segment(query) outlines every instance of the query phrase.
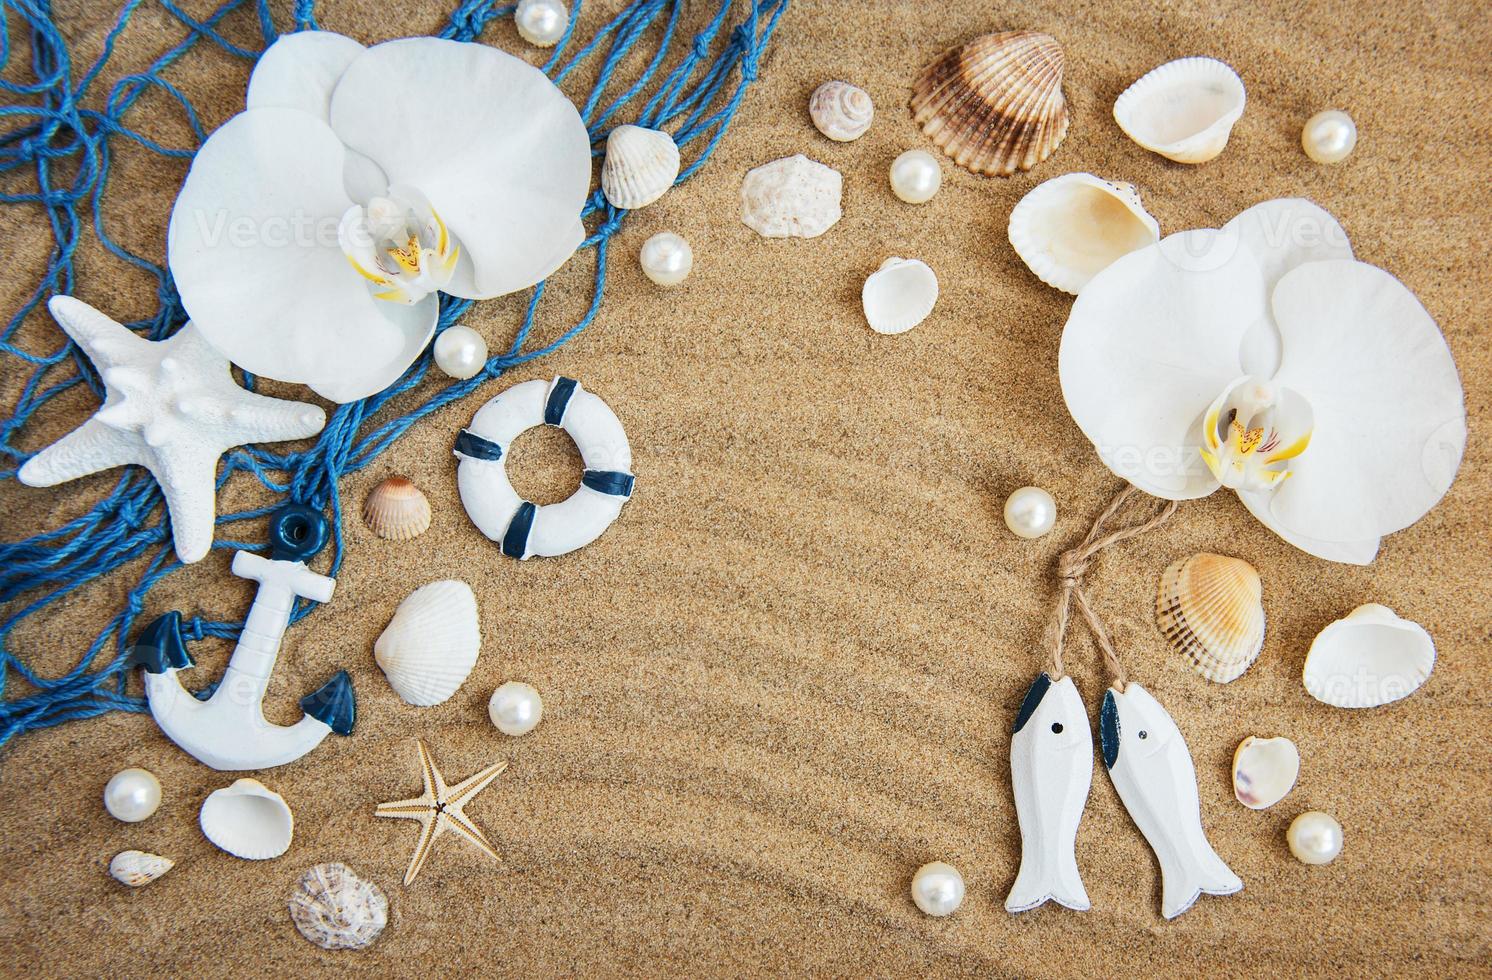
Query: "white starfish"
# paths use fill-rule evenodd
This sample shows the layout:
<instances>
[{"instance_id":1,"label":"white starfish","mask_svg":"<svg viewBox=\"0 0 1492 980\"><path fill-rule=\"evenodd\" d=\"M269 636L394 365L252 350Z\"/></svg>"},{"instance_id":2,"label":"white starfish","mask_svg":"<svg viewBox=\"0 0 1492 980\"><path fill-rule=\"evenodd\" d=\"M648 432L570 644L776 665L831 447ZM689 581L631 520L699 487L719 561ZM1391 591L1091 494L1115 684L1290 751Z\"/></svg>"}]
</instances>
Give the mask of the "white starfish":
<instances>
[{"instance_id":1,"label":"white starfish","mask_svg":"<svg viewBox=\"0 0 1492 980\"><path fill-rule=\"evenodd\" d=\"M54 296L48 304L53 316L95 365L106 388L106 401L88 421L26 462L19 471L19 481L33 487L51 486L130 462L148 468L162 489L170 515L176 553L184 564L202 559L211 547L215 517L215 481L218 457L238 445L302 438L317 434L325 424L324 410L314 405L262 396L245 390L233 382L228 361L210 345L190 322L175 334L159 343L146 340L92 307L70 296Z\"/></svg>"},{"instance_id":2,"label":"white starfish","mask_svg":"<svg viewBox=\"0 0 1492 980\"><path fill-rule=\"evenodd\" d=\"M406 887L414 881L430 853L435 840L448 829L467 840L495 860L501 861L500 855L482 832L464 812L463 807L507 768L506 760L493 764L454 786L447 786L423 742L416 740L424 785L424 794L417 798L378 804L375 811L376 816L418 820L421 824L420 836L404 879Z\"/></svg>"}]
</instances>

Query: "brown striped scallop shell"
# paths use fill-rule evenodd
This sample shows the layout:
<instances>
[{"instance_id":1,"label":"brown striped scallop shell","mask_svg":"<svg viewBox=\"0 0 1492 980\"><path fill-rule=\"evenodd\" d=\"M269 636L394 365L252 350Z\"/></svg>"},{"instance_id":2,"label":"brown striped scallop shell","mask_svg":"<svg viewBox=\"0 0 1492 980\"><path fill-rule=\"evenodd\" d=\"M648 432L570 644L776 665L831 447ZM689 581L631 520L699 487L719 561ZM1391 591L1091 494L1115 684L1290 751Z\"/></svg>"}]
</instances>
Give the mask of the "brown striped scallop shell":
<instances>
[{"instance_id":1,"label":"brown striped scallop shell","mask_svg":"<svg viewBox=\"0 0 1492 980\"><path fill-rule=\"evenodd\" d=\"M1262 588L1258 573L1248 562L1232 557L1201 552L1170 564L1162 576L1156 607L1158 626L1171 646L1186 657L1192 669L1209 680L1226 684L1239 676L1256 660L1264 641L1265 615L1261 600Z\"/></svg>"},{"instance_id":2,"label":"brown striped scallop shell","mask_svg":"<svg viewBox=\"0 0 1492 980\"><path fill-rule=\"evenodd\" d=\"M915 123L957 164L979 174L1005 176L1030 169L1053 153L1066 135L1070 117L1062 90L1064 57L1060 44L1049 35L1028 31L1011 31L985 35L943 53L925 68L915 83L910 105Z\"/></svg>"}]
</instances>

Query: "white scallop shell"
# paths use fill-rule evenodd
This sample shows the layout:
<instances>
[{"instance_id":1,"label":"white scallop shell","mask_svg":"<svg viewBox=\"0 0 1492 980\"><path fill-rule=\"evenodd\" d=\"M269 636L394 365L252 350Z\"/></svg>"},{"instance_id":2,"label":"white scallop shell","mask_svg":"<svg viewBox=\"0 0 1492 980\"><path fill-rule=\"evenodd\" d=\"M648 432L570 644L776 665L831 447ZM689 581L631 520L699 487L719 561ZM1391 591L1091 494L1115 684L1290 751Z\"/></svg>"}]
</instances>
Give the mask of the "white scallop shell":
<instances>
[{"instance_id":1,"label":"white scallop shell","mask_svg":"<svg viewBox=\"0 0 1492 980\"><path fill-rule=\"evenodd\" d=\"M479 652L481 638L476 599L470 586L459 580L439 580L420 587L403 600L374 646L374 657L400 698L412 705L429 706L444 702L458 690L473 668Z\"/></svg>"},{"instance_id":2,"label":"white scallop shell","mask_svg":"<svg viewBox=\"0 0 1492 980\"><path fill-rule=\"evenodd\" d=\"M666 132L630 125L622 125L613 130L608 137L601 177L601 185L606 198L614 207L630 210L643 207L659 199L674 184L680 169L679 151L672 137Z\"/></svg>"},{"instance_id":3,"label":"white scallop shell","mask_svg":"<svg viewBox=\"0 0 1492 980\"><path fill-rule=\"evenodd\" d=\"M1308 692L1319 701L1343 708L1375 707L1402 699L1417 690L1431 674L1436 658L1433 640L1422 626L1398 616L1389 608L1379 604L1365 604L1352 611L1349 615L1328 625L1313 641L1304 664L1303 681Z\"/></svg>"},{"instance_id":4,"label":"white scallop shell","mask_svg":"<svg viewBox=\"0 0 1492 980\"><path fill-rule=\"evenodd\" d=\"M1236 749L1233 761L1233 783L1236 797L1244 806L1257 810L1265 809L1280 801L1291 791L1297 780L1300 767L1300 757L1298 749L1290 739L1282 737L1264 738L1249 736L1242 741Z\"/></svg>"},{"instance_id":5,"label":"white scallop shell","mask_svg":"<svg viewBox=\"0 0 1492 980\"><path fill-rule=\"evenodd\" d=\"M376 884L362 879L341 862L316 865L304 874L289 897L287 904L292 921L303 937L324 950L362 949L375 941L387 924L388 906L386 897Z\"/></svg>"},{"instance_id":6,"label":"white scallop shell","mask_svg":"<svg viewBox=\"0 0 1492 980\"><path fill-rule=\"evenodd\" d=\"M110 863L109 872L112 877L130 887L141 887L152 882L163 875L174 866L174 861L158 855L137 850L125 850L114 856Z\"/></svg>"},{"instance_id":7,"label":"white scallop shell","mask_svg":"<svg viewBox=\"0 0 1492 980\"><path fill-rule=\"evenodd\" d=\"M829 139L839 142L853 141L865 133L873 122L874 108L872 97L864 90L845 81L834 80L823 83L814 90L809 101L809 114L816 128Z\"/></svg>"},{"instance_id":8,"label":"white scallop shell","mask_svg":"<svg viewBox=\"0 0 1492 980\"><path fill-rule=\"evenodd\" d=\"M1140 78L1121 94L1114 105L1113 116L1123 131L1140 146L1180 163L1200 164L1218 156L1225 147L1232 128L1244 111L1247 96L1241 79L1231 67L1212 58L1190 57L1163 64Z\"/></svg>"},{"instance_id":9,"label":"white scallop shell","mask_svg":"<svg viewBox=\"0 0 1492 980\"><path fill-rule=\"evenodd\" d=\"M219 848L235 856L249 860L263 860L278 857L288 849L293 837L293 815L282 797L255 779L241 778L229 786L215 791L204 801L199 814L199 824L205 836Z\"/></svg>"},{"instance_id":10,"label":"white scallop shell","mask_svg":"<svg viewBox=\"0 0 1492 980\"><path fill-rule=\"evenodd\" d=\"M1018 255L1038 278L1054 288L1076 295L1091 278L1123 255L1160 241L1158 222L1143 209L1137 190L1132 184L1108 181L1091 174L1079 172L1062 175L1035 186L1011 211L1007 236Z\"/></svg>"},{"instance_id":11,"label":"white scallop shell","mask_svg":"<svg viewBox=\"0 0 1492 980\"><path fill-rule=\"evenodd\" d=\"M894 256L889 258L866 280L862 289L862 304L867 321L873 330L882 334L900 334L918 325L931 313L939 294L938 280L932 269L920 260L909 260Z\"/></svg>"},{"instance_id":12,"label":"white scallop shell","mask_svg":"<svg viewBox=\"0 0 1492 980\"><path fill-rule=\"evenodd\" d=\"M812 238L824 233L841 218L842 178L838 171L799 154L776 160L748 171L741 187L742 221L765 238L797 237Z\"/></svg>"}]
</instances>

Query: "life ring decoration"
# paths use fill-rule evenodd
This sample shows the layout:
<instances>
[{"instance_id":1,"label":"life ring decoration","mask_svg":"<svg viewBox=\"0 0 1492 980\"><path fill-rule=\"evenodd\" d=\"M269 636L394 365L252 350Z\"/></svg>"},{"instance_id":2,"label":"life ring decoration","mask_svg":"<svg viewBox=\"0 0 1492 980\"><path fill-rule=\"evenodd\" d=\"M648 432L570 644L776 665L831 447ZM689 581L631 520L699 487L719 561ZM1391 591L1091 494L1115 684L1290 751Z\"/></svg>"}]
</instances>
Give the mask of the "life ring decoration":
<instances>
[{"instance_id":1,"label":"life ring decoration","mask_svg":"<svg viewBox=\"0 0 1492 980\"><path fill-rule=\"evenodd\" d=\"M630 446L621 423L607 403L572 379L560 376L550 381L536 380L520 383L498 394L477 411L470 426L459 432L453 451L459 461L457 479L462 503L471 520L486 537L500 544L503 554L521 560L534 556L552 557L566 554L594 541L614 522L635 488ZM570 498L554 504L539 505L523 500L513 489L504 466L511 441L526 430L542 424L560 428L570 435L580 452L585 469L581 484Z\"/></svg>"}]
</instances>

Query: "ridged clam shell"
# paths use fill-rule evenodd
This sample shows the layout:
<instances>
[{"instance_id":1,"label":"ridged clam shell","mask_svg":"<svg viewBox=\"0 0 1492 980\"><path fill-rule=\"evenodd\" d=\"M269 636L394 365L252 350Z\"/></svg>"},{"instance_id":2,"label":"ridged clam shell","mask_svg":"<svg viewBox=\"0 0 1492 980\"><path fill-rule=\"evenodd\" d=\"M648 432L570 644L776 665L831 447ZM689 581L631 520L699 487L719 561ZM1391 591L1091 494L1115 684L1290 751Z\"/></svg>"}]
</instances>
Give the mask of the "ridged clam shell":
<instances>
[{"instance_id":1,"label":"ridged clam shell","mask_svg":"<svg viewBox=\"0 0 1492 980\"><path fill-rule=\"evenodd\" d=\"M1395 615L1394 611L1380 604L1366 604L1326 627L1313 641L1304 664L1303 681L1308 692L1319 701L1342 708L1366 708L1389 704L1416 691L1432 673L1436 657L1434 642L1423 626Z\"/></svg>"},{"instance_id":2,"label":"ridged clam shell","mask_svg":"<svg viewBox=\"0 0 1492 980\"><path fill-rule=\"evenodd\" d=\"M403 600L373 648L376 661L401 699L412 705L429 706L444 702L460 688L476 663L481 640L476 599L470 586L459 580L439 580L420 587Z\"/></svg>"},{"instance_id":3,"label":"ridged clam shell","mask_svg":"<svg viewBox=\"0 0 1492 980\"><path fill-rule=\"evenodd\" d=\"M601 185L606 198L614 207L630 210L640 208L656 201L672 186L680 170L679 150L669 133L632 125L621 125L608 135L605 159L602 168Z\"/></svg>"},{"instance_id":4,"label":"ridged clam shell","mask_svg":"<svg viewBox=\"0 0 1492 980\"><path fill-rule=\"evenodd\" d=\"M841 142L853 141L865 133L873 122L874 108L872 97L864 90L845 81L833 80L819 85L810 97L809 106L810 116L816 128L829 139Z\"/></svg>"},{"instance_id":5,"label":"ridged clam shell","mask_svg":"<svg viewBox=\"0 0 1492 980\"><path fill-rule=\"evenodd\" d=\"M290 917L301 935L314 944L326 950L361 949L375 941L387 924L388 910L387 898L377 885L361 878L341 862L315 865L304 874L290 895L287 903Z\"/></svg>"},{"instance_id":6,"label":"ridged clam shell","mask_svg":"<svg viewBox=\"0 0 1492 980\"><path fill-rule=\"evenodd\" d=\"M1060 44L1051 36L1026 30L987 34L945 52L925 68L915 83L910 105L915 123L956 163L976 173L1004 176L1030 169L1053 153L1067 133L1070 115L1062 91L1064 56Z\"/></svg>"},{"instance_id":7,"label":"ridged clam shell","mask_svg":"<svg viewBox=\"0 0 1492 980\"><path fill-rule=\"evenodd\" d=\"M867 321L873 330L882 334L897 334L905 332L920 324L931 313L939 294L938 281L932 269L921 261L890 257L866 281L862 290L862 304Z\"/></svg>"},{"instance_id":8,"label":"ridged clam shell","mask_svg":"<svg viewBox=\"0 0 1492 980\"><path fill-rule=\"evenodd\" d=\"M431 507L426 497L413 482L402 476L391 476L376 485L366 498L362 513L364 522L378 537L390 540L401 541L413 539L427 530L431 522Z\"/></svg>"},{"instance_id":9,"label":"ridged clam shell","mask_svg":"<svg viewBox=\"0 0 1492 980\"><path fill-rule=\"evenodd\" d=\"M137 850L127 850L116 854L110 862L109 871L110 875L120 882L132 888L141 887L150 883L163 875L174 866L174 861L159 855Z\"/></svg>"},{"instance_id":10,"label":"ridged clam shell","mask_svg":"<svg viewBox=\"0 0 1492 980\"><path fill-rule=\"evenodd\" d=\"M760 235L770 238L800 237L811 238L823 234L841 218L842 177L837 170L798 154L770 162L747 172L741 186L742 221Z\"/></svg>"},{"instance_id":11,"label":"ridged clam shell","mask_svg":"<svg viewBox=\"0 0 1492 980\"><path fill-rule=\"evenodd\" d=\"M1157 600L1157 624L1171 646L1185 656L1194 670L1209 680L1225 684L1241 675L1257 657L1264 642L1265 616L1262 604L1262 586L1256 569L1242 559L1201 552L1173 563L1163 573Z\"/></svg>"},{"instance_id":12,"label":"ridged clam shell","mask_svg":"<svg viewBox=\"0 0 1492 980\"><path fill-rule=\"evenodd\" d=\"M1037 185L1014 206L1008 224L1008 236L1013 248L1031 271L1046 284L1074 295L1097 273L1125 254L1160 241L1159 224L1144 209L1134 185L1106 180L1083 172L1062 175Z\"/></svg>"},{"instance_id":13,"label":"ridged clam shell","mask_svg":"<svg viewBox=\"0 0 1492 980\"><path fill-rule=\"evenodd\" d=\"M255 779L241 778L229 786L215 791L204 801L199 814L199 823L202 831L209 841L228 853L247 860L263 860L278 857L287 850L293 838L293 815L282 797Z\"/></svg>"},{"instance_id":14,"label":"ridged clam shell","mask_svg":"<svg viewBox=\"0 0 1492 980\"><path fill-rule=\"evenodd\" d=\"M1283 799L1295 785L1300 770L1300 758L1298 749L1290 739L1282 737L1264 738L1249 736L1240 743L1235 752L1232 770L1235 796L1244 806L1257 810L1266 809Z\"/></svg>"},{"instance_id":15,"label":"ridged clam shell","mask_svg":"<svg viewBox=\"0 0 1492 980\"><path fill-rule=\"evenodd\" d=\"M1232 128L1244 111L1247 96L1241 79L1231 67L1212 58L1190 57L1163 64L1140 78L1117 98L1112 114L1120 127L1135 143L1176 162L1191 164L1203 163L1217 157L1225 147Z\"/></svg>"}]
</instances>

